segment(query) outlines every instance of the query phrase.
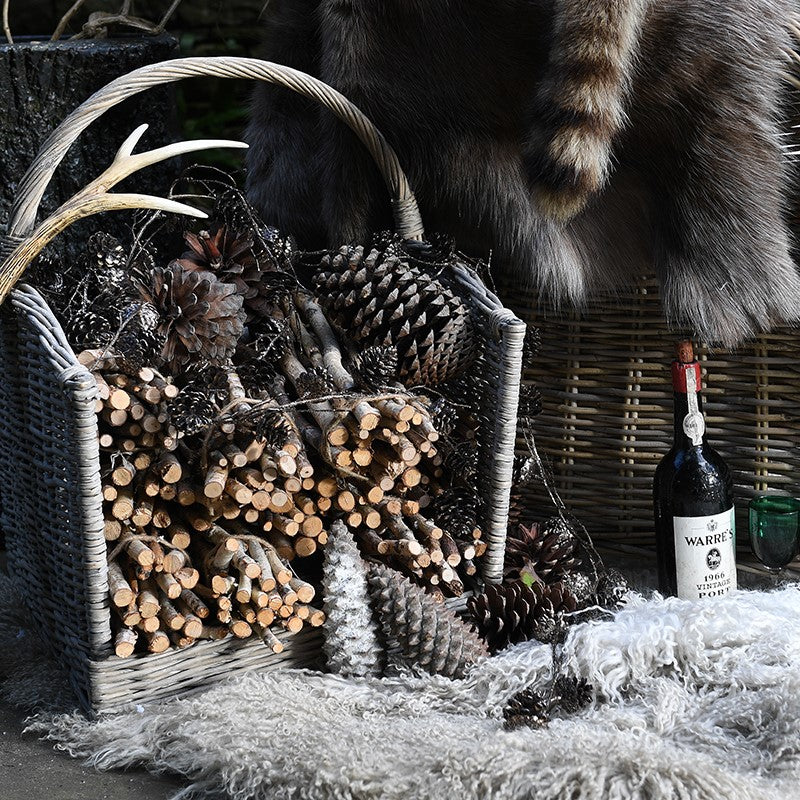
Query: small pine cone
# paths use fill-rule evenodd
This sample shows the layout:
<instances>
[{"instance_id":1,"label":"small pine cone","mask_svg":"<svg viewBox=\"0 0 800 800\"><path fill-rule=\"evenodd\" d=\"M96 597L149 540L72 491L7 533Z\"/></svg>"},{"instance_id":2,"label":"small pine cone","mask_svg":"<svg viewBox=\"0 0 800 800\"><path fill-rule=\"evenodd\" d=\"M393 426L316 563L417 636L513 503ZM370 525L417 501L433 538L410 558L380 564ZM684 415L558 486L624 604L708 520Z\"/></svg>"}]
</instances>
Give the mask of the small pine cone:
<instances>
[{"instance_id":1,"label":"small pine cone","mask_svg":"<svg viewBox=\"0 0 800 800\"><path fill-rule=\"evenodd\" d=\"M560 675L555 681L553 688L553 703L566 713L573 714L588 706L594 700L594 688L584 679L564 675Z\"/></svg>"},{"instance_id":2,"label":"small pine cone","mask_svg":"<svg viewBox=\"0 0 800 800\"><path fill-rule=\"evenodd\" d=\"M556 642L561 639L568 623L563 615L576 611L577 603L573 595L559 584L545 585L538 583L528 586L519 581L505 586L489 585L483 594L469 598L467 608L491 650L495 652L510 645L533 639L544 642Z\"/></svg>"},{"instance_id":3,"label":"small pine cone","mask_svg":"<svg viewBox=\"0 0 800 800\"><path fill-rule=\"evenodd\" d=\"M397 383L398 360L397 348L392 345L387 346L373 346L367 348L353 358L352 367L359 384L365 390L371 392L379 392Z\"/></svg>"},{"instance_id":4,"label":"small pine cone","mask_svg":"<svg viewBox=\"0 0 800 800\"><path fill-rule=\"evenodd\" d=\"M271 361L263 359L255 358L237 367L237 372L244 388L250 397L258 397L260 393L268 391L277 377L277 370Z\"/></svg>"},{"instance_id":5,"label":"small pine cone","mask_svg":"<svg viewBox=\"0 0 800 800\"><path fill-rule=\"evenodd\" d=\"M105 296L123 294L128 285L128 254L118 239L106 233L98 232L90 237L87 243L87 250L88 266L95 297L101 295Z\"/></svg>"},{"instance_id":6,"label":"small pine cone","mask_svg":"<svg viewBox=\"0 0 800 800\"><path fill-rule=\"evenodd\" d=\"M398 376L404 383L434 385L451 379L468 368L474 359L475 345L471 318L467 307L448 287L422 267L394 255L384 255L375 249L365 256L363 248L344 248L333 259L327 258L314 278L319 300L330 319L354 341L365 347L376 345L396 346L399 358Z\"/></svg>"},{"instance_id":7,"label":"small pine cone","mask_svg":"<svg viewBox=\"0 0 800 800\"><path fill-rule=\"evenodd\" d=\"M562 577L561 582L564 587L573 594L578 604L578 608L582 608L593 603L596 592L596 581L587 573L575 570L567 573Z\"/></svg>"},{"instance_id":8,"label":"small pine cone","mask_svg":"<svg viewBox=\"0 0 800 800\"><path fill-rule=\"evenodd\" d=\"M451 610L434 599L398 572L382 564L373 563L369 566L368 581L372 603L387 641L387 649L398 664L410 667L419 667L432 674L455 678L463 678L469 666L488 654L484 644L469 625L464 622Z\"/></svg>"},{"instance_id":9,"label":"small pine cone","mask_svg":"<svg viewBox=\"0 0 800 800\"><path fill-rule=\"evenodd\" d=\"M157 309L150 303L131 303L124 307L120 313L120 324L119 333L114 343L114 351L118 356L117 360L121 368L131 374L135 374L144 367L159 363L161 351L165 342L165 337L160 331L162 321Z\"/></svg>"},{"instance_id":10,"label":"small pine cone","mask_svg":"<svg viewBox=\"0 0 800 800\"><path fill-rule=\"evenodd\" d=\"M537 357L541 348L541 334L540 329L528 324L523 343L523 369L531 369L535 366Z\"/></svg>"},{"instance_id":11,"label":"small pine cone","mask_svg":"<svg viewBox=\"0 0 800 800\"><path fill-rule=\"evenodd\" d=\"M474 491L461 487L453 487L435 498L431 515L437 525L459 541L471 541L473 531L480 526L478 518L481 501Z\"/></svg>"},{"instance_id":12,"label":"small pine cone","mask_svg":"<svg viewBox=\"0 0 800 800\"><path fill-rule=\"evenodd\" d=\"M115 327L111 322L106 314L97 312L90 307L85 309L76 309L66 315L63 327L68 341L76 352L82 350L92 348L105 347L113 337Z\"/></svg>"},{"instance_id":13,"label":"small pine cone","mask_svg":"<svg viewBox=\"0 0 800 800\"><path fill-rule=\"evenodd\" d=\"M244 328L245 313L242 309L243 299L234 285L220 282L211 272L186 270L175 261L166 268L155 267L150 276L150 283L139 287L142 299L153 304L163 320L158 332L167 337L161 356L173 372L179 372L189 363L205 362L214 365L222 365L229 362Z\"/></svg>"},{"instance_id":14,"label":"small pine cone","mask_svg":"<svg viewBox=\"0 0 800 800\"><path fill-rule=\"evenodd\" d=\"M596 598L596 603L604 608L617 609L623 604L625 596L630 589L627 579L617 569L610 569L601 575L597 585Z\"/></svg>"},{"instance_id":15,"label":"small pine cone","mask_svg":"<svg viewBox=\"0 0 800 800\"><path fill-rule=\"evenodd\" d=\"M531 418L538 416L543 411L542 398L541 394L537 388L531 384L526 383L521 385L519 397L518 417Z\"/></svg>"},{"instance_id":16,"label":"small pine cone","mask_svg":"<svg viewBox=\"0 0 800 800\"><path fill-rule=\"evenodd\" d=\"M261 360L278 361L285 353L291 337L287 322L265 316L249 326L252 340L250 345L252 349Z\"/></svg>"},{"instance_id":17,"label":"small pine cone","mask_svg":"<svg viewBox=\"0 0 800 800\"><path fill-rule=\"evenodd\" d=\"M503 710L504 726L507 730L513 730L522 727L541 728L546 726L550 720L549 704L546 698L539 692L532 689L526 689L514 695Z\"/></svg>"},{"instance_id":18,"label":"small pine cone","mask_svg":"<svg viewBox=\"0 0 800 800\"><path fill-rule=\"evenodd\" d=\"M443 464L453 477L463 484L469 487L474 487L478 472L478 460L479 454L474 442L456 442L451 446L442 448Z\"/></svg>"},{"instance_id":19,"label":"small pine cone","mask_svg":"<svg viewBox=\"0 0 800 800\"><path fill-rule=\"evenodd\" d=\"M272 410L267 410L248 415L248 422L255 437L266 443L267 447L273 450L280 450L290 441L293 431L292 425L280 411Z\"/></svg>"},{"instance_id":20,"label":"small pine cone","mask_svg":"<svg viewBox=\"0 0 800 800\"><path fill-rule=\"evenodd\" d=\"M217 414L218 409L214 402L209 398L208 394L197 388L189 387L181 391L168 405L168 410L172 424L174 424L178 431L190 436L199 433L212 424Z\"/></svg>"},{"instance_id":21,"label":"small pine cone","mask_svg":"<svg viewBox=\"0 0 800 800\"><path fill-rule=\"evenodd\" d=\"M550 584L563 580L566 575L575 571L581 563L575 552L576 540L572 537L565 538L560 531L534 524L528 527L521 525L507 536L504 570L505 580L520 580L524 574L535 580Z\"/></svg>"},{"instance_id":22,"label":"small pine cone","mask_svg":"<svg viewBox=\"0 0 800 800\"><path fill-rule=\"evenodd\" d=\"M441 436L448 437L452 434L458 422L460 415L458 407L444 397L436 397L430 404L431 421L435 429Z\"/></svg>"},{"instance_id":23,"label":"small pine cone","mask_svg":"<svg viewBox=\"0 0 800 800\"><path fill-rule=\"evenodd\" d=\"M322 397L332 395L337 392L337 387L329 371L323 366L309 368L297 381L297 387L298 392L303 399L307 398Z\"/></svg>"}]
</instances>

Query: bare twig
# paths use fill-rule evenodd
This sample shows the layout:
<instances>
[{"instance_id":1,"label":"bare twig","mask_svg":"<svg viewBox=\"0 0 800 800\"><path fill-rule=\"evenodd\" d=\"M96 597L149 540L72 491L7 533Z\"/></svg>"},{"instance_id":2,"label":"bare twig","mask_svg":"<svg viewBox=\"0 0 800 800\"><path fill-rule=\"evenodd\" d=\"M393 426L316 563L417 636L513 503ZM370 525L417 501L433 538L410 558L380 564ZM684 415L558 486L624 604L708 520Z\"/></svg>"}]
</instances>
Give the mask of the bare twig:
<instances>
[{"instance_id":1,"label":"bare twig","mask_svg":"<svg viewBox=\"0 0 800 800\"><path fill-rule=\"evenodd\" d=\"M167 24L174 13L177 9L181 2L181 0L173 0L171 5L155 28L154 33L159 34L163 32Z\"/></svg>"},{"instance_id":2,"label":"bare twig","mask_svg":"<svg viewBox=\"0 0 800 800\"><path fill-rule=\"evenodd\" d=\"M51 38L51 42L58 41L65 31L72 18L84 4L86 0L76 0L73 4L62 17L57 26Z\"/></svg>"},{"instance_id":3,"label":"bare twig","mask_svg":"<svg viewBox=\"0 0 800 800\"><path fill-rule=\"evenodd\" d=\"M8 44L13 45L14 41L11 32L9 22L9 8L10 0L3 0L2 11L2 18L3 30Z\"/></svg>"}]
</instances>

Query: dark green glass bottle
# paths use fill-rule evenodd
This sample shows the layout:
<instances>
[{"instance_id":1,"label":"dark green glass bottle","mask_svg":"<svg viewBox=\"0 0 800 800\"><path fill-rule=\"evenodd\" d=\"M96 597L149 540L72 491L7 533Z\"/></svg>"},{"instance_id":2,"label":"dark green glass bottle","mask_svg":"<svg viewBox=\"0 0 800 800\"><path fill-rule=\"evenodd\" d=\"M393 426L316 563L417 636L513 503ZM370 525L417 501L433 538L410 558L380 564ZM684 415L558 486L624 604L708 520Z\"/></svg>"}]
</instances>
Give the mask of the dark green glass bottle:
<instances>
[{"instance_id":1,"label":"dark green glass bottle","mask_svg":"<svg viewBox=\"0 0 800 800\"><path fill-rule=\"evenodd\" d=\"M660 592L688 599L721 596L736 588L734 500L731 474L723 458L707 443L702 408L700 365L694 358L691 342L683 341L678 344L678 357L672 364L674 399L674 443L657 468L654 487L654 511Z\"/></svg>"}]
</instances>

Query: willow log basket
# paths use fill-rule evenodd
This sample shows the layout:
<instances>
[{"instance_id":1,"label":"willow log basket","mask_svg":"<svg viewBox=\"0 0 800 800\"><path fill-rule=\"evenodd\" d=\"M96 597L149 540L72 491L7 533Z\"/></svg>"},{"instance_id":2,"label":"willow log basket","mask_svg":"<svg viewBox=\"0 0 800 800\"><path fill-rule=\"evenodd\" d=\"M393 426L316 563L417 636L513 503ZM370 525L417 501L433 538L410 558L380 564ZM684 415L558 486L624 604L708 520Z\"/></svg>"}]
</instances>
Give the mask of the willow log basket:
<instances>
[{"instance_id":1,"label":"willow log basket","mask_svg":"<svg viewBox=\"0 0 800 800\"><path fill-rule=\"evenodd\" d=\"M0 483L2 490L1 525L7 536L9 570L24 582L29 610L42 635L63 664L85 711L96 713L175 694L245 670L316 665L321 657L321 633L309 628L292 637L282 633L287 649L277 656L260 641L227 640L195 644L192 648L120 659L113 655L100 482L94 377L77 361L57 321L38 292L24 285L12 291L0 314ZM244 77L280 84L323 103L353 129L374 157L385 178L393 199L398 233L408 239L423 237L417 204L393 151L362 113L336 91L303 73L259 60L239 58L187 58L144 67L110 83L73 112L50 137L21 184L9 229L2 243L5 260L0 271L0 290L7 291L35 247L31 244L40 200L53 172L81 131L110 107L147 88L193 76ZM486 347L487 378L492 389L485 415L492 423L481 446L480 473L486 508L483 523L489 546L483 560L483 578L490 583L501 579L513 460L524 326L469 269L456 269L452 277L472 313L474 324Z\"/></svg>"},{"instance_id":2,"label":"willow log basket","mask_svg":"<svg viewBox=\"0 0 800 800\"><path fill-rule=\"evenodd\" d=\"M669 367L680 332L668 326L662 312L656 279L642 279L636 289L593 300L583 312L561 312L531 296L513 296L527 322L541 326L542 346L536 365L523 376L542 390L544 410L534 427L538 451L552 471L553 484L567 506L597 538L653 546L652 483L657 464L673 441L673 400ZM762 493L800 495L800 331L776 328L731 352L699 343L698 356L703 365L704 403L709 440L723 454L734 475L738 530L746 532L748 499ZM541 485L529 487L528 496L534 510L547 515L552 507L549 495Z\"/></svg>"}]
</instances>

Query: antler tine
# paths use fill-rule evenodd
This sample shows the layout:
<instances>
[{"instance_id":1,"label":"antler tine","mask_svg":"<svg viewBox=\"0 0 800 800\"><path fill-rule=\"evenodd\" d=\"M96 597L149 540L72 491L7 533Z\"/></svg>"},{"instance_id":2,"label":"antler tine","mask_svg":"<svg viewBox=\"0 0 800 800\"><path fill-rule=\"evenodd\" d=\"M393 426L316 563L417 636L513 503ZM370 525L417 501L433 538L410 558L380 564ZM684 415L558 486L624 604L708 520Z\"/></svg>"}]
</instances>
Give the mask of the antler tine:
<instances>
[{"instance_id":1,"label":"antler tine","mask_svg":"<svg viewBox=\"0 0 800 800\"><path fill-rule=\"evenodd\" d=\"M247 148L245 143L227 140L201 140L180 142L134 155L133 150L140 140L148 126L142 125L132 132L121 145L111 165L99 176L61 206L50 216L38 225L33 232L19 243L0 267L0 303L4 302L15 283L19 280L30 263L52 239L74 222L100 212L141 208L159 210L203 218L208 216L200 210L170 199L147 195L124 193L113 194L108 191L127 177L147 166L159 163L174 156L218 147L237 148Z\"/></svg>"},{"instance_id":2,"label":"antler tine","mask_svg":"<svg viewBox=\"0 0 800 800\"><path fill-rule=\"evenodd\" d=\"M182 154L221 147L236 149L244 149L248 147L247 143L229 140L203 140L183 141L134 155L133 150L147 130L148 125L144 124L133 131L120 147L111 165L83 191L101 187L110 188L135 172L149 166Z\"/></svg>"}]
</instances>

